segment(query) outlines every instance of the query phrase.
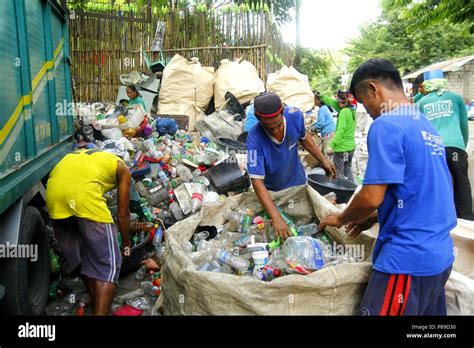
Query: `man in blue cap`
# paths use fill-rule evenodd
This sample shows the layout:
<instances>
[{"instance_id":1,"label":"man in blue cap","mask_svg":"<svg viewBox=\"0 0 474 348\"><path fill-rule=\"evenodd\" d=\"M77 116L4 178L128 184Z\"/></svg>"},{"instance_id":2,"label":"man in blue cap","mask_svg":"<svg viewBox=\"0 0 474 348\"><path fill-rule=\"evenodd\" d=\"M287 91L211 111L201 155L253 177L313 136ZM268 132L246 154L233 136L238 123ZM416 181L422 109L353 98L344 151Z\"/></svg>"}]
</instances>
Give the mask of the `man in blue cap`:
<instances>
[{"instance_id":1,"label":"man in blue cap","mask_svg":"<svg viewBox=\"0 0 474 348\"><path fill-rule=\"evenodd\" d=\"M455 205L458 218L467 219L472 220L472 205L471 188L468 176L468 156L465 150L469 140L469 130L467 113L463 98L457 94L447 91L447 80L444 78L442 70L432 70L424 73L423 82L427 95L416 104L420 111L425 114L440 134L443 140L446 150L447 163L453 179Z\"/></svg>"},{"instance_id":2,"label":"man in blue cap","mask_svg":"<svg viewBox=\"0 0 474 348\"><path fill-rule=\"evenodd\" d=\"M247 154L248 162L247 167L256 194L261 204L271 217L274 230L276 235L285 239L291 236L289 229L271 198L268 191L279 191L291 187L306 184L306 178L305 171L298 157L298 142L314 157L319 160L327 175L335 177L336 171L335 167L323 154L306 131L302 111L295 107L284 106L278 95L274 93L263 93L256 97L254 102L255 114L259 121L250 129L247 140Z\"/></svg>"}]
</instances>

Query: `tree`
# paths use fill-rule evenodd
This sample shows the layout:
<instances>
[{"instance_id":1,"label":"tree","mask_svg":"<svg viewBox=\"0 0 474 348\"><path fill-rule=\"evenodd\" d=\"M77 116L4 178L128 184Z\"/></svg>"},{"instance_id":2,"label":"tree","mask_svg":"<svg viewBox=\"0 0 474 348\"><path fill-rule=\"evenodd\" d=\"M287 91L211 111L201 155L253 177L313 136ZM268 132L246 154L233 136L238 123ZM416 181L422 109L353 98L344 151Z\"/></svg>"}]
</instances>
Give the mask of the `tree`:
<instances>
[{"instance_id":1,"label":"tree","mask_svg":"<svg viewBox=\"0 0 474 348\"><path fill-rule=\"evenodd\" d=\"M317 90L324 94L331 94L340 87L341 71L338 66L338 63L333 61L333 60L329 53L324 51L311 49L310 48L296 47L294 67L301 73L307 75L312 89ZM336 57L336 61L339 61L340 57Z\"/></svg>"},{"instance_id":2,"label":"tree","mask_svg":"<svg viewBox=\"0 0 474 348\"><path fill-rule=\"evenodd\" d=\"M363 27L359 37L351 41L344 51L350 58L349 67L351 72L364 61L370 58L385 58L390 60L398 67L402 74L415 70L435 62L445 60L457 56L470 54L474 47L474 37L469 31L469 27L464 23L453 23L451 19L446 18L434 21L427 27L419 25L419 18L413 15L404 15L404 19L400 18L402 12L399 7L394 7L393 3L397 1L409 1L407 0L385 0L383 4L383 11L381 16L378 20Z\"/></svg>"},{"instance_id":3,"label":"tree","mask_svg":"<svg viewBox=\"0 0 474 348\"><path fill-rule=\"evenodd\" d=\"M276 21L280 24L288 22L292 19L291 12L292 10L296 9L296 0L232 0L236 3L240 5L242 3L247 3L254 6L261 4L266 5L269 9L273 8L273 14Z\"/></svg>"},{"instance_id":4,"label":"tree","mask_svg":"<svg viewBox=\"0 0 474 348\"><path fill-rule=\"evenodd\" d=\"M453 24L462 24L467 25L471 33L474 32L474 2L471 0L416 0L382 0L382 9L387 12L395 10L400 12L400 19L412 18L415 19L416 25L427 27L433 24L441 22L445 20Z\"/></svg>"}]
</instances>

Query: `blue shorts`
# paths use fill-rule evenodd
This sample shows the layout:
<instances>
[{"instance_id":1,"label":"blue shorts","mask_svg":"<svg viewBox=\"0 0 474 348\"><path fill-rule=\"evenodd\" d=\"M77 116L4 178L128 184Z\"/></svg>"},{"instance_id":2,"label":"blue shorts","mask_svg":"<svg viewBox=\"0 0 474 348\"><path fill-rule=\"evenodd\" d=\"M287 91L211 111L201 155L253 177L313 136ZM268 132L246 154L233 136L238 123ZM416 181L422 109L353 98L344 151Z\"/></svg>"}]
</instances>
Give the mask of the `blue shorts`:
<instances>
[{"instance_id":1,"label":"blue shorts","mask_svg":"<svg viewBox=\"0 0 474 348\"><path fill-rule=\"evenodd\" d=\"M75 270L79 265L81 274L89 278L98 280L104 282L117 283L119 276L122 261L121 252L119 248L117 235L115 224L107 223L99 223L80 218L72 217L62 220L53 220L53 226L60 250L65 258L71 270Z\"/></svg>"},{"instance_id":2,"label":"blue shorts","mask_svg":"<svg viewBox=\"0 0 474 348\"><path fill-rule=\"evenodd\" d=\"M445 285L450 275L452 267L450 267L442 273L434 276L412 276L404 274L387 274L374 270L370 278L361 304L359 314L361 315L388 316L400 316L404 315L421 316L443 316L447 315L445 295Z\"/></svg>"}]
</instances>

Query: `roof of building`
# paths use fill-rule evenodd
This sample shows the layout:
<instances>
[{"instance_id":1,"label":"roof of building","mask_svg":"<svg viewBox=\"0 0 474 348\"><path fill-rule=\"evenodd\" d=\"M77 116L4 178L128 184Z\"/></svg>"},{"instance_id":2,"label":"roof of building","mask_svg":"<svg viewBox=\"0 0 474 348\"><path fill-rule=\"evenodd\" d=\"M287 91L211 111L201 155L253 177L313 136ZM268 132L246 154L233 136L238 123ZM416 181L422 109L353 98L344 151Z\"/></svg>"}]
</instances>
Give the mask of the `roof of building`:
<instances>
[{"instance_id":1,"label":"roof of building","mask_svg":"<svg viewBox=\"0 0 474 348\"><path fill-rule=\"evenodd\" d=\"M403 80L414 79L420 74L432 70L440 69L444 72L452 72L460 70L463 66L469 62L474 59L474 55L469 55L471 56L467 56L459 58L455 58L448 60L432 64L428 66L416 71L406 75L402 77Z\"/></svg>"}]
</instances>

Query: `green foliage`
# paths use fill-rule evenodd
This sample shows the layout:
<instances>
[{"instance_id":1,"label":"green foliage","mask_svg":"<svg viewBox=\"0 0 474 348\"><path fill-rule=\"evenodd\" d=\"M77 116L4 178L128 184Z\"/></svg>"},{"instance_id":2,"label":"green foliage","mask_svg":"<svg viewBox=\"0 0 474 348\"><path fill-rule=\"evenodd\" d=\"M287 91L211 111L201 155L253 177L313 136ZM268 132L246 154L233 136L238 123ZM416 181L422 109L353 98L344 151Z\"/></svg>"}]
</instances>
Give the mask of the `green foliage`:
<instances>
[{"instance_id":1,"label":"green foliage","mask_svg":"<svg viewBox=\"0 0 474 348\"><path fill-rule=\"evenodd\" d=\"M465 21L456 23L451 15L431 21L429 25L424 23L420 16L415 15L420 7L425 9L436 0L426 0L415 4L410 0L384 0L382 4L383 12L378 20L363 27L358 38L350 41L344 52L350 57L349 70L353 71L356 67L369 58L385 58L391 60L400 70L402 74L413 71L430 64L457 56L472 54L474 50L474 37ZM437 0L440 6L446 1ZM426 18L430 16L430 12L423 14ZM459 4L465 1L461 0Z\"/></svg>"},{"instance_id":2,"label":"green foliage","mask_svg":"<svg viewBox=\"0 0 474 348\"><path fill-rule=\"evenodd\" d=\"M278 23L282 23L289 22L292 18L290 14L291 10L296 8L296 0L279 0L275 1L269 0L234 0L234 3L241 5L242 4L247 4L253 10L255 9L257 12L262 11L266 13L270 12L271 3L273 2L273 8L275 19Z\"/></svg>"},{"instance_id":3,"label":"green foliage","mask_svg":"<svg viewBox=\"0 0 474 348\"><path fill-rule=\"evenodd\" d=\"M296 52L294 66L298 71L308 76L308 77L312 90L318 90L322 93L332 95L334 91L340 87L341 71L337 65L335 65L329 53L324 51L314 50L309 48L297 47Z\"/></svg>"}]
</instances>

